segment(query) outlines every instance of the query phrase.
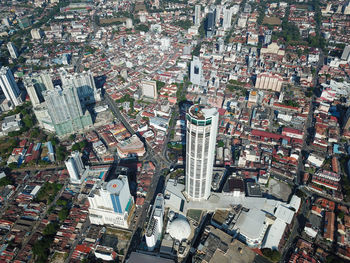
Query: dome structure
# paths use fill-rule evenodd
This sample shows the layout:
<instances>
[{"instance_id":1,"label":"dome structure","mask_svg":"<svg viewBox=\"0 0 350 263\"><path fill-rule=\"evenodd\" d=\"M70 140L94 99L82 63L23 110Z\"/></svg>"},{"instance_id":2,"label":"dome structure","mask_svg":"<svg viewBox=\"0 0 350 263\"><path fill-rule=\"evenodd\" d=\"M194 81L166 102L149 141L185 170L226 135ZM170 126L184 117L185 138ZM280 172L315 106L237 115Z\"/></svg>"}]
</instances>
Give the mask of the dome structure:
<instances>
[{"instance_id":1,"label":"dome structure","mask_svg":"<svg viewBox=\"0 0 350 263\"><path fill-rule=\"evenodd\" d=\"M191 228L189 223L186 218L180 217L170 223L168 231L170 235L172 238L177 240L180 241L187 239L188 239L191 233Z\"/></svg>"}]
</instances>

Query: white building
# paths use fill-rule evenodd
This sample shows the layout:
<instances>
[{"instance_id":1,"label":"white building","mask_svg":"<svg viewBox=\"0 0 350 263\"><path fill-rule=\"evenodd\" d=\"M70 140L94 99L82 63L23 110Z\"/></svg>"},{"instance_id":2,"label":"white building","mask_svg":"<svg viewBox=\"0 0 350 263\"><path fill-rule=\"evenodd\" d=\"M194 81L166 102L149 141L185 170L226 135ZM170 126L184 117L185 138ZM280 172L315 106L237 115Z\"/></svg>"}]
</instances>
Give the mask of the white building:
<instances>
[{"instance_id":1,"label":"white building","mask_svg":"<svg viewBox=\"0 0 350 263\"><path fill-rule=\"evenodd\" d=\"M197 85L201 85L201 82L203 74L202 64L199 58L195 56L194 55L192 62L191 60L190 73L190 80L192 84Z\"/></svg>"},{"instance_id":2,"label":"white building","mask_svg":"<svg viewBox=\"0 0 350 263\"><path fill-rule=\"evenodd\" d=\"M11 58L16 59L18 58L18 53L17 49L13 43L12 42L8 42L7 45L8 50L10 54Z\"/></svg>"},{"instance_id":3,"label":"white building","mask_svg":"<svg viewBox=\"0 0 350 263\"><path fill-rule=\"evenodd\" d=\"M0 71L0 86L7 100L10 101L13 106L17 106L21 104L22 102L20 96L20 91L15 80L11 71L8 67L2 67Z\"/></svg>"},{"instance_id":4,"label":"white building","mask_svg":"<svg viewBox=\"0 0 350 263\"><path fill-rule=\"evenodd\" d=\"M157 99L158 95L156 81L143 80L141 83L142 94L143 96L148 98Z\"/></svg>"},{"instance_id":5,"label":"white building","mask_svg":"<svg viewBox=\"0 0 350 263\"><path fill-rule=\"evenodd\" d=\"M223 11L223 26L224 30L227 30L231 28L232 13L232 9L226 9L226 7Z\"/></svg>"},{"instance_id":6,"label":"white building","mask_svg":"<svg viewBox=\"0 0 350 263\"><path fill-rule=\"evenodd\" d=\"M162 232L163 226L164 204L164 198L162 194L158 194L155 200L152 213L151 220L149 221L145 235L146 243L149 251L153 251Z\"/></svg>"},{"instance_id":7,"label":"white building","mask_svg":"<svg viewBox=\"0 0 350 263\"><path fill-rule=\"evenodd\" d=\"M201 20L201 5L195 5L195 12L194 25L196 26L200 26Z\"/></svg>"},{"instance_id":8,"label":"white building","mask_svg":"<svg viewBox=\"0 0 350 263\"><path fill-rule=\"evenodd\" d=\"M27 92L34 107L38 105L43 102L44 102L43 92L47 90L53 90L54 86L51 77L49 73L45 71L39 73L34 72L34 73L28 75L23 79L24 85L26 88Z\"/></svg>"},{"instance_id":9,"label":"white building","mask_svg":"<svg viewBox=\"0 0 350 263\"><path fill-rule=\"evenodd\" d=\"M85 170L84 164L83 164L80 153L78 151L72 152L71 156L64 162L67 168L67 169L70 176L70 182L74 184L79 184L81 183L83 178L83 174Z\"/></svg>"},{"instance_id":10,"label":"white building","mask_svg":"<svg viewBox=\"0 0 350 263\"><path fill-rule=\"evenodd\" d=\"M35 28L31 30L31 35L34 40L40 40L42 38L43 34L44 33L40 30L42 29Z\"/></svg>"},{"instance_id":11,"label":"white building","mask_svg":"<svg viewBox=\"0 0 350 263\"><path fill-rule=\"evenodd\" d=\"M268 73L264 72L266 73L262 73L258 74L255 86L255 88L260 89L266 90L270 90L280 92L282 87L283 79L280 75L276 74Z\"/></svg>"},{"instance_id":12,"label":"white building","mask_svg":"<svg viewBox=\"0 0 350 263\"><path fill-rule=\"evenodd\" d=\"M133 206L134 202L133 198L130 193L130 190L127 175L119 175L119 177L110 181L107 184L106 182L92 190L88 198L90 206L89 209L89 217L92 224L103 225L110 225L124 228L128 228L129 224L128 219L130 210Z\"/></svg>"},{"instance_id":13,"label":"white building","mask_svg":"<svg viewBox=\"0 0 350 263\"><path fill-rule=\"evenodd\" d=\"M186 117L187 121L186 144L186 193L189 199L199 201L208 199L210 193L212 178L215 155L215 149L218 124L218 112L216 108L209 108L202 105L193 105L189 110Z\"/></svg>"},{"instance_id":14,"label":"white building","mask_svg":"<svg viewBox=\"0 0 350 263\"><path fill-rule=\"evenodd\" d=\"M85 105L91 104L96 102L101 101L101 90L96 88L93 75L91 72L86 72L70 74L63 70L62 69L60 76L61 76L62 86L64 88L68 86L71 86L76 88L78 93L79 99L82 104Z\"/></svg>"}]
</instances>

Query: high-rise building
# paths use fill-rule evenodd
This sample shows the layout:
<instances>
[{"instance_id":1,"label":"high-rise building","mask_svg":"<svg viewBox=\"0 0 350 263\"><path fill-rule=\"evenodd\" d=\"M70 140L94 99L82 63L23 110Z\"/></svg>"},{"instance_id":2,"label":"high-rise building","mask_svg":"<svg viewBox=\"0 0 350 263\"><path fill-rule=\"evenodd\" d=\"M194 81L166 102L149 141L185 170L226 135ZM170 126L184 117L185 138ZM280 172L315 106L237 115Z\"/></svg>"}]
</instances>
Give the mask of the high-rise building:
<instances>
[{"instance_id":1,"label":"high-rise building","mask_svg":"<svg viewBox=\"0 0 350 263\"><path fill-rule=\"evenodd\" d=\"M350 129L350 107L349 107L346 112L346 115L345 113L343 124L344 122L344 130L347 131Z\"/></svg>"},{"instance_id":2,"label":"high-rise building","mask_svg":"<svg viewBox=\"0 0 350 263\"><path fill-rule=\"evenodd\" d=\"M212 37L214 35L215 27L215 20L216 14L215 9L211 9L208 14L207 17L206 34L207 37Z\"/></svg>"},{"instance_id":3,"label":"high-rise building","mask_svg":"<svg viewBox=\"0 0 350 263\"><path fill-rule=\"evenodd\" d=\"M229 30L231 27L232 14L232 10L230 9L226 9L226 7L223 11L223 26L224 30Z\"/></svg>"},{"instance_id":4,"label":"high-rise building","mask_svg":"<svg viewBox=\"0 0 350 263\"><path fill-rule=\"evenodd\" d=\"M76 152L72 152L71 156L65 161L65 164L67 168L70 178L70 182L74 184L80 184L82 181L82 176L85 170L85 168L81 158L81 155L79 151L74 151Z\"/></svg>"},{"instance_id":5,"label":"high-rise building","mask_svg":"<svg viewBox=\"0 0 350 263\"><path fill-rule=\"evenodd\" d=\"M79 97L77 88L73 87L66 87L62 90L60 87L56 87L52 90L48 90L43 93L47 109L52 121L52 125L53 125L58 136L61 136L76 132L92 125L92 119L90 113L82 107Z\"/></svg>"},{"instance_id":6,"label":"high-rise building","mask_svg":"<svg viewBox=\"0 0 350 263\"><path fill-rule=\"evenodd\" d=\"M195 5L195 12L194 25L196 26L200 26L201 20L201 5Z\"/></svg>"},{"instance_id":7,"label":"high-rise building","mask_svg":"<svg viewBox=\"0 0 350 263\"><path fill-rule=\"evenodd\" d=\"M12 106L17 106L22 103L20 96L20 91L15 80L13 75L11 71L8 67L2 67L0 71L0 86L6 98L10 103L11 101Z\"/></svg>"},{"instance_id":8,"label":"high-rise building","mask_svg":"<svg viewBox=\"0 0 350 263\"><path fill-rule=\"evenodd\" d=\"M11 58L16 59L18 58L18 53L17 49L13 43L12 42L8 42L7 45L8 50L10 54Z\"/></svg>"},{"instance_id":9,"label":"high-rise building","mask_svg":"<svg viewBox=\"0 0 350 263\"><path fill-rule=\"evenodd\" d=\"M86 72L80 73L70 74L64 70L62 70L60 75L62 83L62 87L64 88L67 86L75 87L77 89L78 95L79 98L82 104L85 105L91 104L101 100L101 90L96 88L95 82L94 81L93 74L90 72Z\"/></svg>"},{"instance_id":10,"label":"high-rise building","mask_svg":"<svg viewBox=\"0 0 350 263\"><path fill-rule=\"evenodd\" d=\"M221 15L223 11L224 7L220 5L218 5L218 7L217 5L215 9L216 13L215 24L220 24L221 20L220 22L221 18Z\"/></svg>"},{"instance_id":11,"label":"high-rise building","mask_svg":"<svg viewBox=\"0 0 350 263\"><path fill-rule=\"evenodd\" d=\"M185 190L188 198L191 200L199 201L208 199L210 194L214 161L216 140L218 125L218 112L216 108L210 108L203 105L194 105L190 107L186 117L187 121L186 140L186 186Z\"/></svg>"},{"instance_id":12,"label":"high-rise building","mask_svg":"<svg viewBox=\"0 0 350 263\"><path fill-rule=\"evenodd\" d=\"M191 60L190 71L190 82L195 85L201 85L202 76L203 76L202 64L199 58L195 56L194 55L192 62Z\"/></svg>"},{"instance_id":13,"label":"high-rise building","mask_svg":"<svg viewBox=\"0 0 350 263\"><path fill-rule=\"evenodd\" d=\"M110 225L124 228L128 228L129 224L129 215L132 209L134 202L132 195L130 194L130 190L128 181L128 177L125 175L119 175L117 179L113 179L107 183L106 182L101 185L97 185L91 192L88 198L90 206L89 209L89 216L91 224L102 225Z\"/></svg>"},{"instance_id":14,"label":"high-rise building","mask_svg":"<svg viewBox=\"0 0 350 263\"><path fill-rule=\"evenodd\" d=\"M164 198L162 194L158 194L155 200L152 213L151 218L148 224L145 235L146 243L149 251L153 251L162 232L163 226L164 204Z\"/></svg>"},{"instance_id":15,"label":"high-rise building","mask_svg":"<svg viewBox=\"0 0 350 263\"><path fill-rule=\"evenodd\" d=\"M23 80L29 96L32 103L34 107L38 105L43 102L44 102L43 92L47 90L53 90L54 88L50 75L45 71L44 71L39 74L40 73L33 73L31 74L26 76Z\"/></svg>"},{"instance_id":16,"label":"high-rise building","mask_svg":"<svg viewBox=\"0 0 350 263\"><path fill-rule=\"evenodd\" d=\"M344 49L342 53L341 59L349 62L350 60L350 45L347 45Z\"/></svg>"},{"instance_id":17,"label":"high-rise building","mask_svg":"<svg viewBox=\"0 0 350 263\"><path fill-rule=\"evenodd\" d=\"M157 99L158 95L156 81L143 80L141 83L142 94L143 96L148 98Z\"/></svg>"}]
</instances>

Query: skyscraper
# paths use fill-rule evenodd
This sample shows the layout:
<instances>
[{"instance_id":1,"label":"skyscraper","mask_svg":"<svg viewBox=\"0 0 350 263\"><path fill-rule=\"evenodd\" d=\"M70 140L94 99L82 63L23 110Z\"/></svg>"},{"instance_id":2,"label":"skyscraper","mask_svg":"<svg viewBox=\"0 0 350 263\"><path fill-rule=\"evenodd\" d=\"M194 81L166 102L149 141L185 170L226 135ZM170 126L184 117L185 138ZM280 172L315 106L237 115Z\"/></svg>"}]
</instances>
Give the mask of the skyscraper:
<instances>
[{"instance_id":1,"label":"skyscraper","mask_svg":"<svg viewBox=\"0 0 350 263\"><path fill-rule=\"evenodd\" d=\"M45 71L40 73L33 73L25 77L23 80L29 96L34 107L38 105L43 102L44 102L43 92L47 90L53 90L54 88L50 75L46 72Z\"/></svg>"},{"instance_id":2,"label":"skyscraper","mask_svg":"<svg viewBox=\"0 0 350 263\"><path fill-rule=\"evenodd\" d=\"M272 37L272 30L266 30L264 33L264 45L269 45L271 43Z\"/></svg>"},{"instance_id":3,"label":"skyscraper","mask_svg":"<svg viewBox=\"0 0 350 263\"><path fill-rule=\"evenodd\" d=\"M8 50L10 54L11 58L16 59L18 58L18 53L17 49L13 43L12 42L8 42L7 45Z\"/></svg>"},{"instance_id":4,"label":"skyscraper","mask_svg":"<svg viewBox=\"0 0 350 263\"><path fill-rule=\"evenodd\" d=\"M75 87L77 89L78 95L79 98L82 104L87 105L101 100L101 92L98 88L97 90L94 80L93 75L91 72L86 72L80 73L70 74L63 70L60 75L62 83L62 87L64 88L67 86Z\"/></svg>"},{"instance_id":5,"label":"skyscraper","mask_svg":"<svg viewBox=\"0 0 350 263\"><path fill-rule=\"evenodd\" d=\"M7 100L10 101L13 106L17 106L22 103L20 96L20 91L15 80L11 71L8 67L2 67L0 71L0 86Z\"/></svg>"},{"instance_id":6,"label":"skyscraper","mask_svg":"<svg viewBox=\"0 0 350 263\"><path fill-rule=\"evenodd\" d=\"M223 11L223 26L224 30L227 30L231 28L232 12L232 10L230 9L226 9L226 7Z\"/></svg>"},{"instance_id":7,"label":"skyscraper","mask_svg":"<svg viewBox=\"0 0 350 263\"><path fill-rule=\"evenodd\" d=\"M206 36L208 37L212 37L214 35L215 25L215 18L216 14L215 9L211 8L211 9L208 14L207 19L206 32Z\"/></svg>"},{"instance_id":8,"label":"skyscraper","mask_svg":"<svg viewBox=\"0 0 350 263\"><path fill-rule=\"evenodd\" d=\"M199 58L195 56L194 55L192 62L191 60L190 73L190 80L192 84L197 85L201 85L201 82L203 74L202 68L202 64Z\"/></svg>"},{"instance_id":9,"label":"skyscraper","mask_svg":"<svg viewBox=\"0 0 350 263\"><path fill-rule=\"evenodd\" d=\"M164 198L162 194L158 194L155 200L153 208L152 215L147 227L145 235L146 243L149 251L153 251L155 247L158 240L159 236L162 232L163 226L164 204Z\"/></svg>"},{"instance_id":10,"label":"skyscraper","mask_svg":"<svg viewBox=\"0 0 350 263\"><path fill-rule=\"evenodd\" d=\"M134 200L130 193L130 190L128 182L128 177L125 175L119 175L117 179L113 179L107 183L106 182L92 190L88 198L90 206L89 209L89 217L92 224L103 225L110 225L125 228L129 227L129 214L134 204Z\"/></svg>"},{"instance_id":11,"label":"skyscraper","mask_svg":"<svg viewBox=\"0 0 350 263\"><path fill-rule=\"evenodd\" d=\"M189 110L186 117L187 121L186 142L186 186L185 190L188 198L197 201L206 200L210 194L215 151L216 140L218 125L218 112L216 108L210 108L203 105L192 105Z\"/></svg>"},{"instance_id":12,"label":"skyscraper","mask_svg":"<svg viewBox=\"0 0 350 263\"><path fill-rule=\"evenodd\" d=\"M73 133L91 125L92 125L92 121L90 113L87 111L84 112L83 108L79 99L77 88L73 87L66 87L63 89L57 87L52 90L48 90L43 93L49 115L50 115L53 125L58 136L62 136L68 134Z\"/></svg>"},{"instance_id":13,"label":"skyscraper","mask_svg":"<svg viewBox=\"0 0 350 263\"><path fill-rule=\"evenodd\" d=\"M194 25L196 26L200 26L201 20L201 5L195 5L195 12Z\"/></svg>"},{"instance_id":14,"label":"skyscraper","mask_svg":"<svg viewBox=\"0 0 350 263\"><path fill-rule=\"evenodd\" d=\"M80 184L82 179L82 175L85 170L84 164L83 163L79 152L78 151L72 152L71 156L64 162L67 168L67 169L70 176L70 182L74 184Z\"/></svg>"}]
</instances>

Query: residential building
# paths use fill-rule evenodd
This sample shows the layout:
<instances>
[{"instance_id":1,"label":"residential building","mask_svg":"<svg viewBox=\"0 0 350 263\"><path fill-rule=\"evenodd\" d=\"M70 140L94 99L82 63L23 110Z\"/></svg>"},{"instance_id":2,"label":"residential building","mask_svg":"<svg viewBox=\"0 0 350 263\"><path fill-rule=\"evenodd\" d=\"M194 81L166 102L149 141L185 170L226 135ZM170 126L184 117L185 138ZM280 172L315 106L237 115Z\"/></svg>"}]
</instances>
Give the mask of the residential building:
<instances>
[{"instance_id":1,"label":"residential building","mask_svg":"<svg viewBox=\"0 0 350 263\"><path fill-rule=\"evenodd\" d=\"M12 42L8 42L7 45L8 50L10 54L11 58L16 59L18 58L18 53L17 49L13 43Z\"/></svg>"},{"instance_id":2,"label":"residential building","mask_svg":"<svg viewBox=\"0 0 350 263\"><path fill-rule=\"evenodd\" d=\"M55 130L58 136L62 136L79 131L92 125L92 119L90 113L82 107L81 103L79 99L77 88L71 87L67 87L63 89L57 87L52 90L44 91L44 97L48 112L50 116Z\"/></svg>"},{"instance_id":3,"label":"residential building","mask_svg":"<svg viewBox=\"0 0 350 263\"><path fill-rule=\"evenodd\" d=\"M33 73L28 75L23 79L24 85L26 88L31 101L34 107L38 105L43 102L44 102L43 92L47 90L53 90L54 86L52 82L51 77L49 73L45 71L44 71L40 73Z\"/></svg>"},{"instance_id":4,"label":"residential building","mask_svg":"<svg viewBox=\"0 0 350 263\"><path fill-rule=\"evenodd\" d=\"M114 179L108 182L103 182L102 185L96 185L88 197L89 203L90 204L89 211L89 217L92 224L103 225L108 225L125 228L128 228L129 224L129 216L134 203L133 197L131 195L128 181L128 177L125 175L119 175L117 179Z\"/></svg>"},{"instance_id":5,"label":"residential building","mask_svg":"<svg viewBox=\"0 0 350 263\"><path fill-rule=\"evenodd\" d=\"M43 37L43 33L41 29L37 28L35 28L31 30L31 35L34 40L39 40Z\"/></svg>"},{"instance_id":6,"label":"residential building","mask_svg":"<svg viewBox=\"0 0 350 263\"><path fill-rule=\"evenodd\" d=\"M140 157L144 155L146 153L144 144L143 143L136 134L131 137L117 144L117 151L120 158L125 158L132 155L136 155Z\"/></svg>"},{"instance_id":7,"label":"residential building","mask_svg":"<svg viewBox=\"0 0 350 263\"><path fill-rule=\"evenodd\" d=\"M227 9L225 8L223 12L223 26L224 30L227 30L231 28L232 12L232 10L231 9Z\"/></svg>"},{"instance_id":8,"label":"residential building","mask_svg":"<svg viewBox=\"0 0 350 263\"><path fill-rule=\"evenodd\" d=\"M215 154L216 137L218 128L218 121L219 115L216 108L211 108L201 105L192 105L187 114L186 151L186 188L185 190L188 198L194 200L206 200L210 194Z\"/></svg>"},{"instance_id":9,"label":"residential building","mask_svg":"<svg viewBox=\"0 0 350 263\"><path fill-rule=\"evenodd\" d=\"M195 4L195 12L194 25L196 26L200 26L201 20L201 5L197 4L196 6Z\"/></svg>"},{"instance_id":10,"label":"residential building","mask_svg":"<svg viewBox=\"0 0 350 263\"><path fill-rule=\"evenodd\" d=\"M80 184L82 181L82 176L85 170L85 167L82 161L80 152L78 151L73 151L71 155L65 162L70 178L70 182L74 184Z\"/></svg>"},{"instance_id":11,"label":"residential building","mask_svg":"<svg viewBox=\"0 0 350 263\"><path fill-rule=\"evenodd\" d=\"M62 83L62 88L69 87L74 87L77 89L77 93L80 101L82 105L87 105L95 103L101 100L101 90L96 88L96 87L93 75L91 72L86 72L70 74L68 73L64 70L62 70L60 75Z\"/></svg>"},{"instance_id":12,"label":"residential building","mask_svg":"<svg viewBox=\"0 0 350 263\"><path fill-rule=\"evenodd\" d=\"M11 102L12 106L17 106L21 104L22 102L20 96L20 91L15 80L11 71L8 67L2 67L0 71L0 86L7 100Z\"/></svg>"}]
</instances>

